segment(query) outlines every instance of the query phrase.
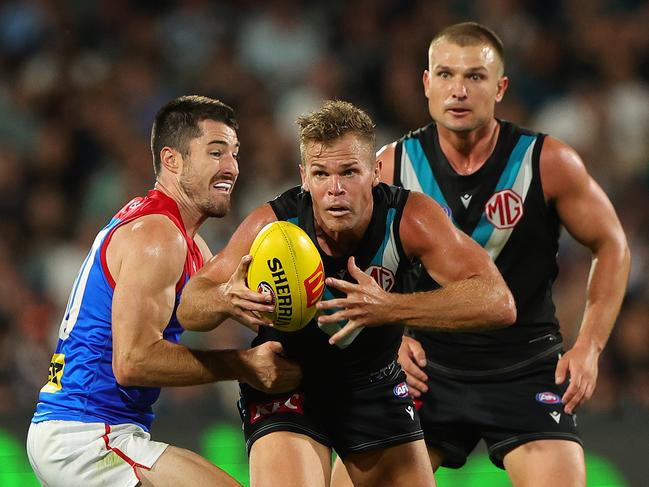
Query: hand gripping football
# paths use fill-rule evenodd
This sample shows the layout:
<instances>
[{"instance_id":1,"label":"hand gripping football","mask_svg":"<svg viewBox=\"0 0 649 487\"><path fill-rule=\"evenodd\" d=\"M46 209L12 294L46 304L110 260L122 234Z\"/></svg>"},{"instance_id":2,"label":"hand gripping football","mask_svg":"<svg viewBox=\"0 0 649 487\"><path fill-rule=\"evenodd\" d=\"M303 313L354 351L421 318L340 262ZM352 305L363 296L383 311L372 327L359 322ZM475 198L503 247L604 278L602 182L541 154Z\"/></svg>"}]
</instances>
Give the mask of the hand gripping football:
<instances>
[{"instance_id":1,"label":"hand gripping football","mask_svg":"<svg viewBox=\"0 0 649 487\"><path fill-rule=\"evenodd\" d=\"M253 258L248 270L247 284L250 289L271 294L275 308L274 313L262 313L272 320L276 329L283 331L296 331L307 325L316 314L316 304L321 298L325 289L323 264L319 252L310 238L301 228L287 221L278 221L266 225L259 233L253 242L249 252Z\"/></svg>"}]
</instances>

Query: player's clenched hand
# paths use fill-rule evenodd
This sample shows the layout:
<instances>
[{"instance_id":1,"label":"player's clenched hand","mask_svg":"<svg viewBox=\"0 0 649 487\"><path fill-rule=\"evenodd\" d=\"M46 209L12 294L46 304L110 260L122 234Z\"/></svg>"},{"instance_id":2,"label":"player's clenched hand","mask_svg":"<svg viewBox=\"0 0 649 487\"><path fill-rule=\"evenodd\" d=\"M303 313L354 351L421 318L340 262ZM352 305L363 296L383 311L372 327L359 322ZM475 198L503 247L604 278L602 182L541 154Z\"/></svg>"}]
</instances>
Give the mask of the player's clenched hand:
<instances>
[{"instance_id":1,"label":"player's clenched hand","mask_svg":"<svg viewBox=\"0 0 649 487\"><path fill-rule=\"evenodd\" d=\"M326 285L346 293L346 297L322 301L317 304L317 308L322 311L332 309L338 309L331 314L321 314L318 318L318 325L348 321L344 327L330 338L329 342L333 344L342 339L356 329L365 326L381 325L387 323L386 318L390 309L390 295L379 286L374 280L355 265L354 257L350 257L348 261L348 271L357 283L328 277L326 281Z\"/></svg>"},{"instance_id":2,"label":"player's clenched hand","mask_svg":"<svg viewBox=\"0 0 649 487\"><path fill-rule=\"evenodd\" d=\"M294 362L285 358L282 346L279 342L270 341L264 343L245 352L245 362L248 368L248 372L242 380L254 388L264 392L276 393L285 392L295 389L299 384L302 378L302 374L300 366Z\"/></svg>"},{"instance_id":3,"label":"player's clenched hand","mask_svg":"<svg viewBox=\"0 0 649 487\"><path fill-rule=\"evenodd\" d=\"M576 344L574 347L562 356L557 365L555 376L555 380L557 384L563 383L569 374L569 385L562 398L564 406L564 411L571 415L581 403L589 399L593 394L596 384L598 373L598 363L599 353L592 347Z\"/></svg>"},{"instance_id":4,"label":"player's clenched hand","mask_svg":"<svg viewBox=\"0 0 649 487\"><path fill-rule=\"evenodd\" d=\"M224 298L230 305L228 313L232 318L243 324L253 328L259 326L269 325L271 321L260 314L260 312L273 312L275 308L270 295L260 293L252 290L247 287L246 280L248 269L252 260L252 256L246 254L242 258L237 268L228 281L222 285L222 293Z\"/></svg>"},{"instance_id":5,"label":"player's clenched hand","mask_svg":"<svg viewBox=\"0 0 649 487\"><path fill-rule=\"evenodd\" d=\"M407 383L409 387L410 395L415 398L419 397L428 390L427 382L428 378L423 369L427 363L425 352L419 341L407 336L403 336L401 345L399 349L398 358L399 363L406 374Z\"/></svg>"}]
</instances>

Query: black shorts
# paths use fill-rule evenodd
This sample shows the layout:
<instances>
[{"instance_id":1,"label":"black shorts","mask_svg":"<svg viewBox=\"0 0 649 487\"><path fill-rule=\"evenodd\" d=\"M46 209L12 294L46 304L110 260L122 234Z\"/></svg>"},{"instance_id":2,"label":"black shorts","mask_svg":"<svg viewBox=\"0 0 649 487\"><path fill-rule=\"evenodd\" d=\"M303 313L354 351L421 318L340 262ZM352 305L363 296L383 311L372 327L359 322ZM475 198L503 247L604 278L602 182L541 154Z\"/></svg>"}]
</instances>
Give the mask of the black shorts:
<instances>
[{"instance_id":1,"label":"black shorts","mask_svg":"<svg viewBox=\"0 0 649 487\"><path fill-rule=\"evenodd\" d=\"M328 385L312 380L307 386L287 394L271 395L260 392L244 384L240 386L241 396L238 406L242 419L248 453L254 441L267 434L277 431L289 431L304 434L333 449L343 458L349 454L385 448L395 445L423 439L423 434L415 407L409 395L404 373L396 361L381 369L349 384Z\"/></svg>"},{"instance_id":2,"label":"black shorts","mask_svg":"<svg viewBox=\"0 0 649 487\"><path fill-rule=\"evenodd\" d=\"M582 443L577 431L576 415L565 414L560 400L567 387L567 381L560 385L555 384L555 370L558 357L554 355L545 358L506 378L480 379L453 377L430 365L426 368L429 390L417 402L427 445L441 451L444 456L443 467L458 468L465 464L467 457L481 439L485 440L491 461L499 468L504 468L503 459L506 453L527 442L544 439L561 439Z\"/></svg>"}]
</instances>

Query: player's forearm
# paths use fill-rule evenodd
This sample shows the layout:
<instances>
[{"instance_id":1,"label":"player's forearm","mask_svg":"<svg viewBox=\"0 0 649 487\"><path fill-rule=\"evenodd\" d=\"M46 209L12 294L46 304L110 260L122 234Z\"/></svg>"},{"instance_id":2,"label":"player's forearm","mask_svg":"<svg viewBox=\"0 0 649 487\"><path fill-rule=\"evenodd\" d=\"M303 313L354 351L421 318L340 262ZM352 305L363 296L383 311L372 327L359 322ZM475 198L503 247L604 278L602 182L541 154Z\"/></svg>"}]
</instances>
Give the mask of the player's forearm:
<instances>
[{"instance_id":1,"label":"player's forearm","mask_svg":"<svg viewBox=\"0 0 649 487\"><path fill-rule=\"evenodd\" d=\"M127 353L115 357L113 361L113 368L117 381L124 386L166 387L171 386L183 386L203 384L224 380L234 380L241 379L245 373L245 350L192 350L180 345L162 339L146 348L132 349Z\"/></svg>"},{"instance_id":2,"label":"player's forearm","mask_svg":"<svg viewBox=\"0 0 649 487\"><path fill-rule=\"evenodd\" d=\"M180 303L176 314L179 321L186 330L199 331L208 331L214 328L224 321L229 316L228 313L229 304L223 296L222 289L223 284L218 285L209 279L199 276L191 279L187 284L183 290Z\"/></svg>"},{"instance_id":3,"label":"player's forearm","mask_svg":"<svg viewBox=\"0 0 649 487\"><path fill-rule=\"evenodd\" d=\"M595 255L592 262L587 293L587 301L579 334L576 343L592 347L600 354L607 342L619 312L625 293L630 267L630 253L625 241L619 242L610 242L607 246L603 246Z\"/></svg>"},{"instance_id":4,"label":"player's forearm","mask_svg":"<svg viewBox=\"0 0 649 487\"><path fill-rule=\"evenodd\" d=\"M402 295L395 295L390 305L391 322L397 322L410 327L446 331L463 331L500 328L513 324L517 315L513 298L503 280L478 276L449 284L435 291Z\"/></svg>"}]
</instances>

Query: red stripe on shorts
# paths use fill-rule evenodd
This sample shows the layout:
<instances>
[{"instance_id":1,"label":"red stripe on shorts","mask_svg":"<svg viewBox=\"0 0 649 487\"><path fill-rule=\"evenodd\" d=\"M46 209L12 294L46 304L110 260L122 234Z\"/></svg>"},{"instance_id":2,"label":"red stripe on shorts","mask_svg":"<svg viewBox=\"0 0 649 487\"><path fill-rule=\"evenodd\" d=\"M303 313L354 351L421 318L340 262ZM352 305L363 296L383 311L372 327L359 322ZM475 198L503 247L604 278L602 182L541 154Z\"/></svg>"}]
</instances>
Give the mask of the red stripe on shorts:
<instances>
[{"instance_id":1,"label":"red stripe on shorts","mask_svg":"<svg viewBox=\"0 0 649 487\"><path fill-rule=\"evenodd\" d=\"M103 438L107 449L115 453L132 467L136 476L138 480L141 480L136 467L139 467L148 470L151 468L138 463L129 457L123 452L120 449L110 446L109 441L108 434L111 432L109 424L105 424L105 435L101 438Z\"/></svg>"}]
</instances>

